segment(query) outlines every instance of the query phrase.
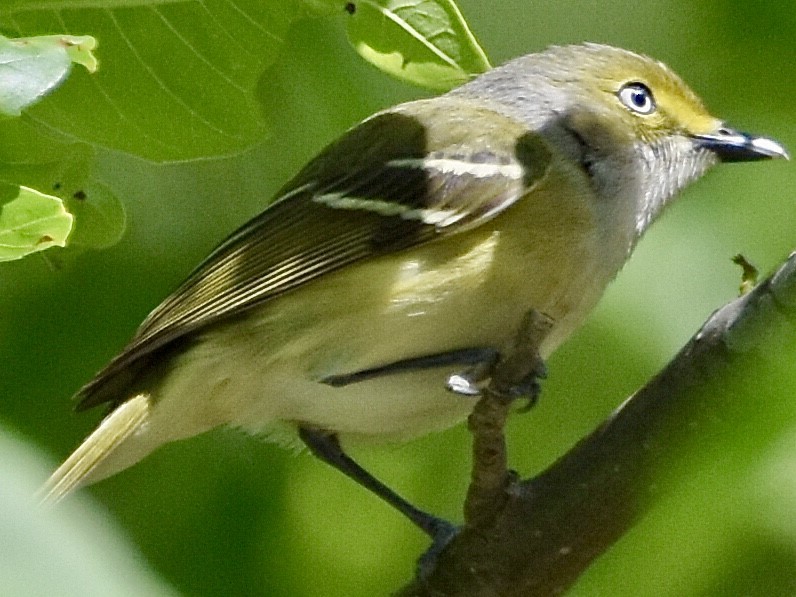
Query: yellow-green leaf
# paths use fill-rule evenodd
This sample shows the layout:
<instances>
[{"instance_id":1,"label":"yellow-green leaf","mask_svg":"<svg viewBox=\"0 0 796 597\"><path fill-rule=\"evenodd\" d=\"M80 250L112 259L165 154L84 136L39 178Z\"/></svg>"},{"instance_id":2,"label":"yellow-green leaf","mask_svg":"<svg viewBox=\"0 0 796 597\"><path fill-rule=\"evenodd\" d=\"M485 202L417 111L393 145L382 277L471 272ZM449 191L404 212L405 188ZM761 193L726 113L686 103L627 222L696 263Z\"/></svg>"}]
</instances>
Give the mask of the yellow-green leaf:
<instances>
[{"instance_id":1,"label":"yellow-green leaf","mask_svg":"<svg viewBox=\"0 0 796 597\"><path fill-rule=\"evenodd\" d=\"M417 85L437 90L446 90L465 82L490 68L487 57L470 30L458 8L452 0L361 0L343 3L349 15L348 32L349 40L361 56L389 74Z\"/></svg>"},{"instance_id":2,"label":"yellow-green leaf","mask_svg":"<svg viewBox=\"0 0 796 597\"><path fill-rule=\"evenodd\" d=\"M325 17L336 14L341 14L343 9L345 8L345 3L338 0L301 0L301 5L308 15L315 17Z\"/></svg>"},{"instance_id":3,"label":"yellow-green leaf","mask_svg":"<svg viewBox=\"0 0 796 597\"><path fill-rule=\"evenodd\" d=\"M14 199L0 206L0 261L8 261L18 259L35 252L41 251L53 246L64 246L72 229L73 217L65 208L63 203L59 198L44 194L26 187L19 187L19 193Z\"/></svg>"},{"instance_id":4,"label":"yellow-green leaf","mask_svg":"<svg viewBox=\"0 0 796 597\"><path fill-rule=\"evenodd\" d=\"M22 110L36 102L60 84L69 73L73 62L83 65L90 73L97 69L97 61L92 52L96 46L96 40L92 37L86 36L54 35L12 39L0 36L0 115L18 116Z\"/></svg>"},{"instance_id":5,"label":"yellow-green leaf","mask_svg":"<svg viewBox=\"0 0 796 597\"><path fill-rule=\"evenodd\" d=\"M82 247L95 249L106 248L116 244L121 238L125 229L126 219L124 208L118 197L105 185L95 180L89 180L81 188L74 191L66 200L66 206L75 218L74 229L69 239L70 247Z\"/></svg>"}]
</instances>

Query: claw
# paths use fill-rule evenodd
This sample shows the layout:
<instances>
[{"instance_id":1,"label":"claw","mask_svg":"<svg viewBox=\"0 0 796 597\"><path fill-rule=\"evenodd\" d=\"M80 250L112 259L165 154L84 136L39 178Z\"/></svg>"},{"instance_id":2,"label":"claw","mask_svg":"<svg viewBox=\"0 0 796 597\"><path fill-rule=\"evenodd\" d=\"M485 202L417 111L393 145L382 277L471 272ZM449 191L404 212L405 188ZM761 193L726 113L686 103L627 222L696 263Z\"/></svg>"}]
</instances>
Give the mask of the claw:
<instances>
[{"instance_id":1,"label":"claw","mask_svg":"<svg viewBox=\"0 0 796 597\"><path fill-rule=\"evenodd\" d=\"M526 316L518 332L513 351L495 365L491 382L488 389L494 395L509 401L526 398L527 403L520 411L528 411L536 402L540 392L540 386L538 380L546 378L546 366L538 350L542 340L546 336L553 324L553 320L548 316L532 310Z\"/></svg>"}]
</instances>

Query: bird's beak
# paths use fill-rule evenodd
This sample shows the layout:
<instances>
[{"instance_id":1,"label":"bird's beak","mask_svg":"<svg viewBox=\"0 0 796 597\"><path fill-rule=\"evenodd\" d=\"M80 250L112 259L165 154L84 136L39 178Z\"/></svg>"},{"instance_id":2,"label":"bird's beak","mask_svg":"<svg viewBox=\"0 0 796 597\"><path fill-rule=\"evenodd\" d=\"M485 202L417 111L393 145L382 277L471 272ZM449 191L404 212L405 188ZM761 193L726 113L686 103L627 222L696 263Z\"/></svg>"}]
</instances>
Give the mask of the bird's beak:
<instances>
[{"instance_id":1,"label":"bird's beak","mask_svg":"<svg viewBox=\"0 0 796 597\"><path fill-rule=\"evenodd\" d=\"M723 126L714 133L693 135L693 139L699 147L712 151L724 162L751 161L778 158L790 159L788 152L781 144L769 138L763 137L757 137Z\"/></svg>"}]
</instances>

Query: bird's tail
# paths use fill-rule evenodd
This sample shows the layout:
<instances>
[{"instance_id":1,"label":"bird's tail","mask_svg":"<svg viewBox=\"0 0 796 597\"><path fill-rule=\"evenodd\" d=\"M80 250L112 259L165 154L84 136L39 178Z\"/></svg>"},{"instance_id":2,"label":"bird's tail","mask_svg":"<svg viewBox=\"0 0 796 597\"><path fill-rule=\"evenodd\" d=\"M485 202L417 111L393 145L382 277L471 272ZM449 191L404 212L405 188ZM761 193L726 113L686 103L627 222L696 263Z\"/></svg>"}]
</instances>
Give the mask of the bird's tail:
<instances>
[{"instance_id":1,"label":"bird's tail","mask_svg":"<svg viewBox=\"0 0 796 597\"><path fill-rule=\"evenodd\" d=\"M151 400L148 394L143 393L132 397L114 409L84 441L50 477L39 491L39 495L43 503L56 503L78 487L87 481L89 477L108 456L147 421L151 408Z\"/></svg>"}]
</instances>

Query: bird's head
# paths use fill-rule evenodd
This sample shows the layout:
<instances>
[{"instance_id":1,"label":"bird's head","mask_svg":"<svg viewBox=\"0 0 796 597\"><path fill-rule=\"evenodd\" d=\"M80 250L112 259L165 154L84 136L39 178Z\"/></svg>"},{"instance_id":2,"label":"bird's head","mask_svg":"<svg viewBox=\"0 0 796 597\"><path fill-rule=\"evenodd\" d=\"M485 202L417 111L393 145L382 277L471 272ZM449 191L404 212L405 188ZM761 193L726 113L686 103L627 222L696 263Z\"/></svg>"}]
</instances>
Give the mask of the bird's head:
<instances>
[{"instance_id":1,"label":"bird's head","mask_svg":"<svg viewBox=\"0 0 796 597\"><path fill-rule=\"evenodd\" d=\"M667 66L648 57L625 50L599 44L583 44L550 48L543 52L518 58L465 86L464 91L505 105L567 154L586 171L599 196L618 200L627 208L632 202L638 233L642 233L670 197L717 162L744 161L788 157L786 150L774 140L739 132L709 113L698 96Z\"/></svg>"}]
</instances>

